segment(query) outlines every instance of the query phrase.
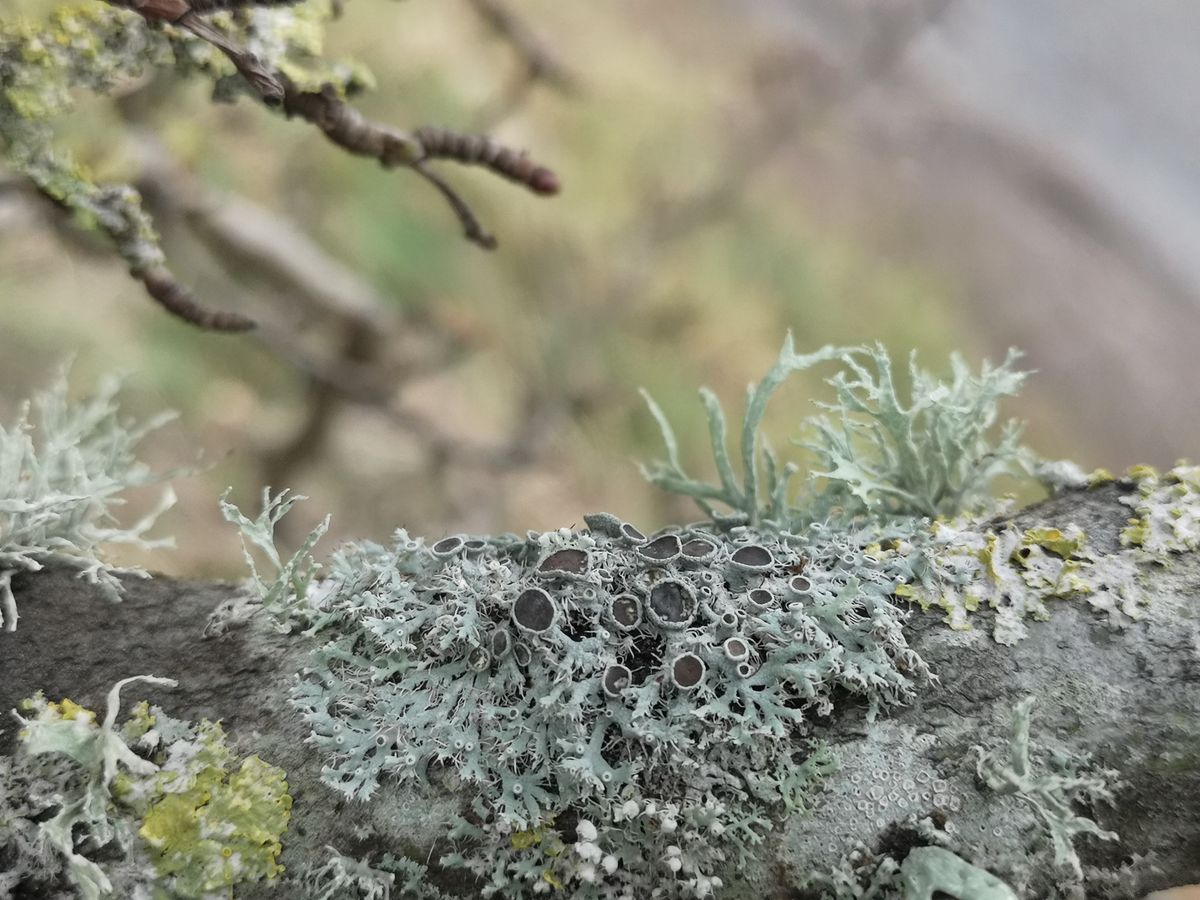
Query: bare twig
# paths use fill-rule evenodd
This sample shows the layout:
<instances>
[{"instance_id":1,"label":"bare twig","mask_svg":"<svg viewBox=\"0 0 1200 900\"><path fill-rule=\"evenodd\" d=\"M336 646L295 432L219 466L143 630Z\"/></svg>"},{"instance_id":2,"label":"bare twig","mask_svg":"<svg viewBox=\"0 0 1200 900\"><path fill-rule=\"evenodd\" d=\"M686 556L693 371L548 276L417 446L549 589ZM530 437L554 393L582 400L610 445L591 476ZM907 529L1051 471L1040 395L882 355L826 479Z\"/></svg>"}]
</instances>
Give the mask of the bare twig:
<instances>
[{"instance_id":1,"label":"bare twig","mask_svg":"<svg viewBox=\"0 0 1200 900\"><path fill-rule=\"evenodd\" d=\"M497 240L481 223L468 204L449 184L426 165L429 160L449 159L465 164L478 164L539 194L553 194L559 190L558 178L549 169L535 164L524 155L484 137L463 135L441 128L422 128L412 134L372 122L342 100L330 85L320 92L299 92L285 82L284 112L316 124L330 141L352 153L377 159L384 167L408 166L432 184L445 198L462 225L467 239L486 249L495 249Z\"/></svg>"},{"instance_id":2,"label":"bare twig","mask_svg":"<svg viewBox=\"0 0 1200 900\"><path fill-rule=\"evenodd\" d=\"M255 327L254 321L240 313L210 309L199 302L194 296L173 274L163 261L161 251L155 243L146 240L146 234L149 230L148 218L141 206L141 198L132 188L109 187L93 189L83 202L95 217L97 228L111 240L119 255L128 263L131 276L142 283L148 295L168 312L192 325L208 330L232 333L247 331ZM62 213L72 213L74 208L46 184L31 179L31 183L39 195Z\"/></svg>"},{"instance_id":3,"label":"bare twig","mask_svg":"<svg viewBox=\"0 0 1200 900\"><path fill-rule=\"evenodd\" d=\"M443 128L423 127L414 133L424 152L424 159L452 160L467 165L478 165L508 180L525 186L535 193L543 195L554 195L560 191L560 181L553 171L532 161L527 154L505 146L486 136L463 134Z\"/></svg>"},{"instance_id":4,"label":"bare twig","mask_svg":"<svg viewBox=\"0 0 1200 900\"><path fill-rule=\"evenodd\" d=\"M203 0L189 4L188 0L106 0L113 5L134 10L150 21L170 21L215 47L227 57L267 106L280 107L288 117L297 117L316 125L330 142L353 154L378 160L385 168L408 167L435 186L451 207L462 225L467 239L486 249L495 249L498 241L484 228L465 200L447 182L423 164L431 160L447 159L466 164L477 164L542 196L558 192L559 180L548 168L534 164L527 156L485 137L463 135L442 128L425 128L412 133L371 121L346 102L332 85L326 85L319 91L305 91L202 18L199 13L225 8L255 5L275 5L271 0L261 4L251 0Z\"/></svg>"},{"instance_id":5,"label":"bare twig","mask_svg":"<svg viewBox=\"0 0 1200 900\"><path fill-rule=\"evenodd\" d=\"M255 321L239 313L209 309L198 302L190 290L180 283L166 267L159 267L143 271L132 271L133 276L142 282L148 294L168 312L193 325L208 330L232 333L248 331L256 327Z\"/></svg>"},{"instance_id":6,"label":"bare twig","mask_svg":"<svg viewBox=\"0 0 1200 900\"><path fill-rule=\"evenodd\" d=\"M468 240L485 249L492 250L498 246L498 240L482 224L468 204L463 199L449 184L423 162L413 163L414 170L436 188L451 206L464 230L464 235Z\"/></svg>"}]
</instances>

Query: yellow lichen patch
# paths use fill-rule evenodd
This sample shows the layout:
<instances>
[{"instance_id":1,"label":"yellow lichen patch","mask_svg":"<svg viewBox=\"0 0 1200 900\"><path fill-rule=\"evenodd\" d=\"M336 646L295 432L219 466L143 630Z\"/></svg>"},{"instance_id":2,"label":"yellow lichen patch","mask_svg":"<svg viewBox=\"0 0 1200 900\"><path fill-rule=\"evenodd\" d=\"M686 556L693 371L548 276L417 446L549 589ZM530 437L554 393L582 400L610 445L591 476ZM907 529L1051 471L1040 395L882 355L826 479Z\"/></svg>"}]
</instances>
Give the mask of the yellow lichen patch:
<instances>
[{"instance_id":1,"label":"yellow lichen patch","mask_svg":"<svg viewBox=\"0 0 1200 900\"><path fill-rule=\"evenodd\" d=\"M1133 508L1137 515L1130 518L1127 527L1122 531L1121 540L1127 546L1137 547L1161 561L1169 554L1188 551L1200 548L1200 467L1181 464L1161 475L1149 467L1135 467L1139 472L1137 495L1122 498L1121 502Z\"/></svg>"},{"instance_id":2,"label":"yellow lichen patch","mask_svg":"<svg viewBox=\"0 0 1200 900\"><path fill-rule=\"evenodd\" d=\"M131 711L130 716L121 728L122 737L128 743L136 742L146 735L154 726L157 718L150 712L148 702L143 700L136 704Z\"/></svg>"},{"instance_id":3,"label":"yellow lichen patch","mask_svg":"<svg viewBox=\"0 0 1200 900\"><path fill-rule=\"evenodd\" d=\"M539 844L544 836L544 829L539 827L516 832L511 836L511 844L513 849L520 850L529 849Z\"/></svg>"},{"instance_id":4,"label":"yellow lichen patch","mask_svg":"<svg viewBox=\"0 0 1200 900\"><path fill-rule=\"evenodd\" d=\"M50 702L49 708L57 711L63 720L73 720L77 718L90 723L94 723L96 719L96 714L92 711L76 703L68 698L65 698L59 703Z\"/></svg>"},{"instance_id":5,"label":"yellow lichen patch","mask_svg":"<svg viewBox=\"0 0 1200 900\"><path fill-rule=\"evenodd\" d=\"M201 725L201 747L180 772L163 772L159 779L159 795L148 808L138 832L150 847L158 875L177 897L196 898L236 883L263 878L272 878L282 871L276 860L282 848L279 840L289 824L292 799L282 770L252 755L243 761L237 772L229 773L231 758L219 725L206 722Z\"/></svg>"},{"instance_id":6,"label":"yellow lichen patch","mask_svg":"<svg viewBox=\"0 0 1200 900\"><path fill-rule=\"evenodd\" d=\"M1042 527L1036 527L1025 530L1023 537L1024 546L1039 546L1064 559L1068 559L1078 554L1086 543L1086 538L1082 530L1075 528L1068 528L1066 532L1056 528Z\"/></svg>"}]
</instances>

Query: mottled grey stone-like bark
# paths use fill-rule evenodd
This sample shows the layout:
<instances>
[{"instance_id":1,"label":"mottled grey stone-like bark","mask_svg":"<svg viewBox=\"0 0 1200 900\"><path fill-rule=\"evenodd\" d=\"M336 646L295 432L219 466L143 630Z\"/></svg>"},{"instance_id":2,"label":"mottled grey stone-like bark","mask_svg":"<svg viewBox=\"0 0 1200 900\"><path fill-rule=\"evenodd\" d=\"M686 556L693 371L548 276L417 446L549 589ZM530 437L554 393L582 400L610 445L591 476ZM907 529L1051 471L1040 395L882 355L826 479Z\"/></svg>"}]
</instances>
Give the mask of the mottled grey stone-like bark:
<instances>
[{"instance_id":1,"label":"mottled grey stone-like bark","mask_svg":"<svg viewBox=\"0 0 1200 900\"><path fill-rule=\"evenodd\" d=\"M1005 747L1012 709L1023 697L1035 696L1032 743L1070 754L1093 753L1095 765L1120 772L1113 807L1080 809L1121 840L1076 839L1088 897L1137 897L1160 887L1200 881L1200 554L1182 554L1144 573L1153 601L1142 620L1119 632L1083 603L1059 601L1050 622L1030 624L1030 636L1013 648L993 642L984 612L971 632L952 632L933 614L913 614L910 641L941 678L910 706L869 724L858 709L841 710L819 729L842 763L808 814L789 821L761 850L759 871L731 892L778 898L814 896L799 889L808 873L830 869L856 842L899 859L921 838L904 820L912 816L950 823L950 848L1005 879L1022 896L1047 896L1063 873L1047 863L1045 830L1020 798L993 793L976 778L974 746ZM99 709L112 683L133 674L151 674L179 679L176 690L130 689L126 703L145 697L180 719L222 719L231 743L242 754L255 753L286 771L295 807L281 862L293 873L330 843L348 856L391 850L426 862L446 851L445 821L461 797L418 797L381 790L370 804L349 804L319 782L321 761L304 739L307 731L287 703L287 683L305 665L306 639L275 632L260 612L216 637L202 637L209 613L240 594L234 584L129 580L122 604L106 604L67 571L21 575L13 583L22 615L17 632L0 636L0 708L7 710L37 690ZM1080 525L1097 551L1114 552L1129 509L1117 502L1119 490L1111 486L1063 496L1018 514L1016 524ZM237 893L238 898L290 895L256 884ZM12 753L16 729L6 721L0 734L0 753ZM454 878L443 883L471 891Z\"/></svg>"}]
</instances>

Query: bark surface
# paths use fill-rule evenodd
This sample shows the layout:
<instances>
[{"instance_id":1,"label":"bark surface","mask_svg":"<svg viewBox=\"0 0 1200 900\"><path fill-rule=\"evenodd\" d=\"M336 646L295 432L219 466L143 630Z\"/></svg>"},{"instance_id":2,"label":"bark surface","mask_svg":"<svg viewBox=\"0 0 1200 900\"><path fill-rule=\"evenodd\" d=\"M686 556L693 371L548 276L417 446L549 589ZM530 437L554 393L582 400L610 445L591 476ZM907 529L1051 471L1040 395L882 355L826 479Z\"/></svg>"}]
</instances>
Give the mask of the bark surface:
<instances>
[{"instance_id":1,"label":"bark surface","mask_svg":"<svg viewBox=\"0 0 1200 900\"><path fill-rule=\"evenodd\" d=\"M1142 620L1119 632L1086 605L1063 600L1048 622L1031 623L1029 638L1010 648L992 641L986 612L969 632L951 632L934 613L913 615L910 640L941 679L908 707L870 724L857 709L840 710L821 730L843 766L815 800L815 811L789 822L755 853L762 865L744 886L763 897L819 896L799 889L807 873L829 868L857 842L900 859L921 837L900 821L913 814L951 822L952 848L1008 881L1023 896L1047 896L1058 878L1040 855L1047 839L1026 803L990 792L975 776L975 747L1002 748L1008 739L1011 711L1022 698L1035 696L1032 743L1076 754L1094 753L1094 764L1119 771L1114 806L1077 810L1119 835L1119 842L1077 837L1088 897L1137 897L1168 886L1200 882L1200 554L1189 553L1147 569L1143 577L1154 599ZM21 614L18 631L0 637L0 709L9 710L37 690L99 710L113 682L138 673L178 678L178 689L131 688L127 704L144 697L180 719L220 719L239 753L255 753L286 771L295 807L281 862L293 873L331 844L350 856L392 851L426 862L447 851L444 822L461 798L428 799L384 789L370 804L349 804L320 782L322 760L304 739L308 731L287 703L288 682L305 666L306 639L278 633L232 583L129 580L122 604L105 603L68 571L22 575L13 582ZM1118 503L1119 490L1109 487L1063 496L1017 514L1016 524L1080 525L1097 551L1114 552L1129 509ZM206 621L217 606L233 603L247 614L220 636L204 637ZM0 753L12 753L17 729L7 720L0 727ZM252 885L237 897L282 896L265 885ZM953 807L937 810L929 798L934 784ZM460 877L443 883L470 893Z\"/></svg>"}]
</instances>

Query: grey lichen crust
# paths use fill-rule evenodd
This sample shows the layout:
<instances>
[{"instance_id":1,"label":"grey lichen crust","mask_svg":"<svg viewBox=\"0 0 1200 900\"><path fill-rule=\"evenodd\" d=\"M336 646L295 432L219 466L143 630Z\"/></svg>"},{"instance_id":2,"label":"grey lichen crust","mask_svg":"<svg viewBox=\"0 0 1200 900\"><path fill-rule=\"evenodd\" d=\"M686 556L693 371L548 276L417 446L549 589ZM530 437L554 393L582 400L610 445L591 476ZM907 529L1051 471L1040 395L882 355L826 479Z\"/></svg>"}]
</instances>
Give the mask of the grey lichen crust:
<instances>
[{"instance_id":1,"label":"grey lichen crust","mask_svg":"<svg viewBox=\"0 0 1200 900\"><path fill-rule=\"evenodd\" d=\"M455 782L476 799L453 833L471 839L470 849L442 860L477 873L492 891L511 896L567 885L579 897L637 896L641 886L661 881L661 896L708 896L741 866L777 820L804 808L835 761L809 738L812 724L833 711L835 696L858 696L871 712L902 702L931 675L906 642L893 590L913 577L912 560L886 530L808 531L802 535L737 528L724 533L702 524L649 537L610 515L589 516L591 530L481 539L450 537L429 545L400 531L393 547L354 545L337 554L328 577L291 615L326 640L294 694L327 758L326 781L352 798L369 799L383 777L416 784Z\"/></svg>"}]
</instances>

